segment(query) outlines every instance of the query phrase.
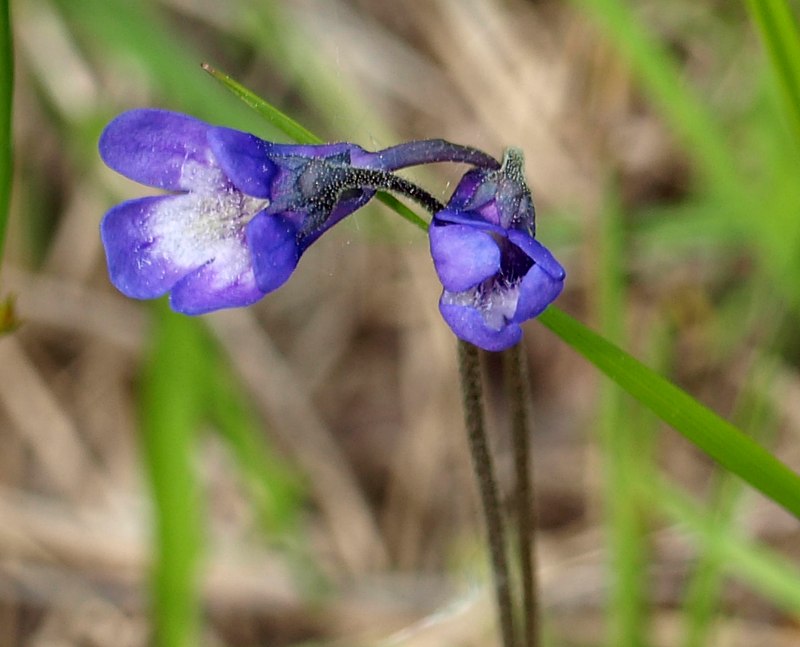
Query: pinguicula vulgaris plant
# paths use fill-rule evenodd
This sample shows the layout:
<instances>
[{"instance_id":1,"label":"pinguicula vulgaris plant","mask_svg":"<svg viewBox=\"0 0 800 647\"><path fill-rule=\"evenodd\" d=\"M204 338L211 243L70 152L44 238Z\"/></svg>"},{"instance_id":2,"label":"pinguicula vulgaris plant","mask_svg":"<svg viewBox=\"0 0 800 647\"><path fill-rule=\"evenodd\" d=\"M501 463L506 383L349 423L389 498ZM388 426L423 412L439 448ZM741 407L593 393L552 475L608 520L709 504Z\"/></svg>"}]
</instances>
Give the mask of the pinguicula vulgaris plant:
<instances>
[{"instance_id":1,"label":"pinguicula vulgaris plant","mask_svg":"<svg viewBox=\"0 0 800 647\"><path fill-rule=\"evenodd\" d=\"M304 145L275 144L237 130L211 126L191 117L163 110L131 110L112 121L100 137L99 151L107 166L138 182L173 193L127 201L109 210L100 225L112 284L129 297L147 299L169 294L172 308L186 314L200 314L223 308L247 306L285 283L308 247L332 226L367 203L378 187L404 193L434 211L439 205L428 193L389 171L426 162L459 161L493 167L497 160L479 151L439 140L413 142L373 153L354 144Z\"/></svg>"},{"instance_id":2,"label":"pinguicula vulgaris plant","mask_svg":"<svg viewBox=\"0 0 800 647\"><path fill-rule=\"evenodd\" d=\"M460 364L468 435L486 518L504 646L517 646L508 562L498 493L483 423L477 348L498 352L517 345L522 336L521 324L543 312L562 290L566 271L535 237L535 213L531 192L525 181L521 151L509 148L501 162L479 150L438 139L409 142L372 153L353 143L316 144L277 144L240 131L209 125L192 117L164 110L140 109L121 114L106 127L99 140L100 155L108 166L132 180L166 192L161 195L133 199L115 206L103 218L100 229L112 283L129 298L148 299L169 294L172 309L191 316L251 304L286 283L306 250L330 228L369 202L380 189L407 197L424 207L432 216L428 230L433 264L444 289L438 306L444 319L460 341ZM400 168L438 162L455 162L470 165L446 205L422 188L396 174ZM522 616L524 644L529 647L536 642L535 601L532 597L531 539L521 530L519 542L524 595ZM518 489L528 492L527 453L519 451ZM530 514L530 499L524 498L519 517ZM530 530L530 524L519 518L518 528ZM514 432L525 433L524 416Z\"/></svg>"},{"instance_id":3,"label":"pinguicula vulgaris plant","mask_svg":"<svg viewBox=\"0 0 800 647\"><path fill-rule=\"evenodd\" d=\"M490 351L506 349L521 340L521 323L539 314L561 293L565 272L548 250L535 239L534 205L523 175L521 152L510 149L501 167L490 154L439 140L416 141L371 153L354 144L297 145L272 143L247 133L209 125L189 116L163 110L131 110L112 121L100 137L99 152L108 166L134 181L172 193L127 201L109 210L100 226L112 283L127 296L146 300L169 293L173 310L192 315L251 304L288 281L302 254L327 230L367 203L379 188L406 195L431 211L430 244L434 265L444 288L440 306L443 317L458 337ZM474 166L463 178L445 207L426 191L392 172L413 165L443 161L464 162Z\"/></svg>"}]
</instances>

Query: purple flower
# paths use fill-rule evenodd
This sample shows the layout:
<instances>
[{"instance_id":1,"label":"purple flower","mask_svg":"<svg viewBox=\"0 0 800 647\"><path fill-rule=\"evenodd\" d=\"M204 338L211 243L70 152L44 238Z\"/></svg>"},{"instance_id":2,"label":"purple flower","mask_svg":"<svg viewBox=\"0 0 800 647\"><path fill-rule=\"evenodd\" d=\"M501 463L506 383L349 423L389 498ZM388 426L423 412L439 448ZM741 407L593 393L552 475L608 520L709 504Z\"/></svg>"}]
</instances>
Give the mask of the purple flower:
<instances>
[{"instance_id":1,"label":"purple flower","mask_svg":"<svg viewBox=\"0 0 800 647\"><path fill-rule=\"evenodd\" d=\"M497 161L480 151L439 140L406 143L373 153L349 143L318 145L288 145L268 142L246 133L207 124L186 115L162 110L144 109L123 113L109 124L99 140L100 155L108 166L135 181L172 193L128 201L109 210L100 226L112 284L129 297L147 299L169 293L173 309L189 314L198 314L222 308L249 305L287 281L305 250L333 225L369 201L378 187L394 185L399 180L387 171L416 164L445 161L465 162L484 168L497 168Z\"/></svg>"},{"instance_id":2,"label":"purple flower","mask_svg":"<svg viewBox=\"0 0 800 647\"><path fill-rule=\"evenodd\" d=\"M534 209L531 195L524 178L522 153L515 149L509 149L499 170L473 169L465 174L446 207L434 216L430 229L430 245L436 271L444 287L439 306L444 319L459 338L487 350L498 351L514 345L522 338L521 323L540 314L562 291L565 271L548 250L535 239Z\"/></svg>"},{"instance_id":3,"label":"purple flower","mask_svg":"<svg viewBox=\"0 0 800 647\"><path fill-rule=\"evenodd\" d=\"M239 131L211 126L188 116L161 110L142 109L124 113L108 124L99 141L100 154L108 166L135 181L172 193L127 201L109 210L100 226L112 283L127 296L144 299L157 297L169 292L172 308L191 315L222 308L251 304L287 280L305 249L332 225L367 202L374 192L353 190L343 195L336 189L340 174L352 163L368 163L374 155L350 143L312 146L273 144Z\"/></svg>"}]
</instances>

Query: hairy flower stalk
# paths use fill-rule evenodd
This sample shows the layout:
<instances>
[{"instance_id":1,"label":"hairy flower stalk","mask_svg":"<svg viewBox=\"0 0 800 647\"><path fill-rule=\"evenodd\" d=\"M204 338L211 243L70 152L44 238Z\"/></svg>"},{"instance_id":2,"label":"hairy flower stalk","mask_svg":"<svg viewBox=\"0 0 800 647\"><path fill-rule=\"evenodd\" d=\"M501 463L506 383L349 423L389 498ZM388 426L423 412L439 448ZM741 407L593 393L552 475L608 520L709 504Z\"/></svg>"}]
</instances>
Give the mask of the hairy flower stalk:
<instances>
[{"instance_id":1,"label":"hairy flower stalk","mask_svg":"<svg viewBox=\"0 0 800 647\"><path fill-rule=\"evenodd\" d=\"M459 339L458 346L458 357L465 423L473 467L476 475L487 533L501 633L504 647L515 647L515 634L510 576L506 550L505 530L500 508L499 496L484 421L479 354L478 347Z\"/></svg>"},{"instance_id":2,"label":"hairy flower stalk","mask_svg":"<svg viewBox=\"0 0 800 647\"><path fill-rule=\"evenodd\" d=\"M536 520L535 516L532 468L531 464L527 402L525 387L528 383L525 359L519 344L507 350L504 355L505 379L506 390L510 405L513 452L514 450L516 515L518 535L518 547L522 594L521 607L521 647L536 647L539 643L539 613L537 595L537 581L535 561L535 536Z\"/></svg>"}]
</instances>

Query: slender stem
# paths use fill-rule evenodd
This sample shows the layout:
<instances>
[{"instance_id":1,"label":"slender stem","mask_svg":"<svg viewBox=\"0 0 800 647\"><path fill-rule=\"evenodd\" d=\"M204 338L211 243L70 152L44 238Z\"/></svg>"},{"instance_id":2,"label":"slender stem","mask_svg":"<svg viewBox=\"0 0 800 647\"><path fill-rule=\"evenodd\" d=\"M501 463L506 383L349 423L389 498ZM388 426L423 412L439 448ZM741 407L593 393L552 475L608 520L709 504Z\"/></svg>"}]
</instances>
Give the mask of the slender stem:
<instances>
[{"instance_id":1,"label":"slender stem","mask_svg":"<svg viewBox=\"0 0 800 647\"><path fill-rule=\"evenodd\" d=\"M498 492L484 423L478 349L470 343L458 340L459 369L461 384L466 428L474 470L477 478L486 525L498 608L501 633L504 647L515 647L515 637L508 563L506 553L505 533L500 508Z\"/></svg>"},{"instance_id":2,"label":"slender stem","mask_svg":"<svg viewBox=\"0 0 800 647\"><path fill-rule=\"evenodd\" d=\"M515 460L516 496L516 512L518 528L518 540L520 567L522 582L522 646L527 647L536 647L539 643L539 614L537 594L535 559L535 516L532 473L531 469L528 415L525 389L527 374L524 358L519 343L505 353L506 385L511 405L512 439Z\"/></svg>"},{"instance_id":3,"label":"slender stem","mask_svg":"<svg viewBox=\"0 0 800 647\"><path fill-rule=\"evenodd\" d=\"M352 167L347 170L344 188L364 188L381 189L403 195L415 201L432 214L444 209L445 205L428 192L412 182L387 171Z\"/></svg>"},{"instance_id":4,"label":"slender stem","mask_svg":"<svg viewBox=\"0 0 800 647\"><path fill-rule=\"evenodd\" d=\"M443 162L463 163L478 167L496 169L500 168L500 163L492 156L478 149L453 143L442 139L431 139L407 142L385 149L376 153L380 160L381 169L392 170L423 164Z\"/></svg>"}]
</instances>

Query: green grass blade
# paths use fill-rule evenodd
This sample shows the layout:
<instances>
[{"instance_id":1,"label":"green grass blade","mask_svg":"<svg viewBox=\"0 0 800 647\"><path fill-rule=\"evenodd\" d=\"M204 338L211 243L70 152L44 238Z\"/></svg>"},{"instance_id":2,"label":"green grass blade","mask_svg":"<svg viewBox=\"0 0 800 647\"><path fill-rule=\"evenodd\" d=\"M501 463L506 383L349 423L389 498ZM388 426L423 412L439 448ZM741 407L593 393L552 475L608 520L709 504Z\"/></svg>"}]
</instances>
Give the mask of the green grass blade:
<instances>
[{"instance_id":1,"label":"green grass blade","mask_svg":"<svg viewBox=\"0 0 800 647\"><path fill-rule=\"evenodd\" d=\"M738 182L733 163L734 159L718 119L703 104L682 79L678 68L664 47L642 27L630 8L631 3L623 0L574 0L577 5L584 8L603 29L610 43L617 47L634 69L651 99L686 145L686 150L694 159L703 174L719 192L726 192L730 195L746 195Z\"/></svg>"},{"instance_id":2,"label":"green grass blade","mask_svg":"<svg viewBox=\"0 0 800 647\"><path fill-rule=\"evenodd\" d=\"M14 67L10 9L8 0L0 0L0 266L2 260L10 209L13 169L13 146L12 113L14 78ZM3 297L0 293L0 335L14 330L18 325L15 309L15 301L13 295Z\"/></svg>"},{"instance_id":3,"label":"green grass blade","mask_svg":"<svg viewBox=\"0 0 800 647\"><path fill-rule=\"evenodd\" d=\"M197 380L204 371L202 341L197 332L197 322L169 311L164 303L159 303L155 320L154 347L143 373L141 389L143 458L147 469L153 496L155 521L152 609L156 644L160 647L192 647L199 644L200 608L197 583L202 540L200 493L193 460L201 402Z\"/></svg>"},{"instance_id":4,"label":"green grass blade","mask_svg":"<svg viewBox=\"0 0 800 647\"><path fill-rule=\"evenodd\" d=\"M747 0L747 7L752 18L757 27L764 45L767 51L785 103L788 116L800 143L800 34L795 17L789 3L782 0Z\"/></svg>"},{"instance_id":5,"label":"green grass blade","mask_svg":"<svg viewBox=\"0 0 800 647\"><path fill-rule=\"evenodd\" d=\"M624 389L725 467L733 472L796 515L800 517L800 478L793 472L734 426L718 416L613 344L556 308L550 308L539 317L542 322L574 348L583 354ZM660 76L665 87L670 86L669 75L665 73ZM702 128L704 120L692 118L693 127ZM425 231L428 225L420 218L414 223ZM688 114L692 114L694 103L686 100ZM274 123L293 123L288 116ZM270 113L279 112L276 108L270 107ZM248 104L255 101L248 95ZM268 103L258 98L258 103Z\"/></svg>"},{"instance_id":6,"label":"green grass blade","mask_svg":"<svg viewBox=\"0 0 800 647\"><path fill-rule=\"evenodd\" d=\"M12 108L14 77L14 68L10 10L8 0L0 0L0 262L2 259L10 206L13 161Z\"/></svg>"},{"instance_id":7,"label":"green grass blade","mask_svg":"<svg viewBox=\"0 0 800 647\"><path fill-rule=\"evenodd\" d=\"M717 518L713 511L696 503L680 490L657 475L652 473L641 475L633 484L639 491L644 502L650 506L654 505L680 524L684 525L695 534L705 548L717 554L726 573L735 575L784 610L796 615L800 612L800 572L796 564L768 549L750 542L726 526L717 523Z\"/></svg>"},{"instance_id":8,"label":"green grass blade","mask_svg":"<svg viewBox=\"0 0 800 647\"><path fill-rule=\"evenodd\" d=\"M604 506L606 513L606 540L609 556L608 645L643 645L646 625L646 546L644 522L635 491L628 486L640 461L647 461L647 455L640 452L639 445L643 439L634 427L629 410L632 404L612 382L604 381L601 386L598 422L600 443L603 458ZM626 258L623 249L625 244L621 213L615 188L611 188L600 222L598 272L599 316L601 329L607 338L622 344L624 339L625 288L621 260Z\"/></svg>"},{"instance_id":9,"label":"green grass blade","mask_svg":"<svg viewBox=\"0 0 800 647\"><path fill-rule=\"evenodd\" d=\"M796 516L800 517L800 477L745 434L683 391L604 338L560 310L552 307L539 316L539 320L630 394L719 463Z\"/></svg>"},{"instance_id":10,"label":"green grass blade","mask_svg":"<svg viewBox=\"0 0 800 647\"><path fill-rule=\"evenodd\" d=\"M324 142L299 123L241 84L228 75L216 69L207 63L203 63L202 68L234 95L240 99L271 124L283 132L295 142L303 144L319 144Z\"/></svg>"},{"instance_id":11,"label":"green grass blade","mask_svg":"<svg viewBox=\"0 0 800 647\"><path fill-rule=\"evenodd\" d=\"M698 552L695 569L687 586L684 604L685 634L683 643L684 647L702 647L708 643L713 621L720 603L726 556L715 543ZM753 436L759 440L768 439L776 424L774 412L764 396L769 392L774 370L766 359L759 358L750 371L743 391L737 399L735 417L745 429L752 430ZM713 517L715 528L722 533L736 534L737 514L744 491L743 483L728 472L721 472L716 474L708 501L710 510L708 514ZM771 324L777 329L780 318L776 317ZM765 334L766 338L776 339L776 334Z\"/></svg>"},{"instance_id":12,"label":"green grass blade","mask_svg":"<svg viewBox=\"0 0 800 647\"><path fill-rule=\"evenodd\" d=\"M296 121L265 100L224 73L205 63L202 67L227 89L249 106L270 123L296 142L306 144L318 144L324 142ZM427 232L427 222L392 195L380 191L377 197L382 202L416 227Z\"/></svg>"},{"instance_id":13,"label":"green grass blade","mask_svg":"<svg viewBox=\"0 0 800 647\"><path fill-rule=\"evenodd\" d=\"M222 437L229 447L250 492L264 531L273 538L291 531L294 527L304 499L304 493L300 476L296 473L272 451L260 426L240 387L217 353L213 353L215 361L214 370L210 372L206 392L205 414L217 427Z\"/></svg>"}]
</instances>

